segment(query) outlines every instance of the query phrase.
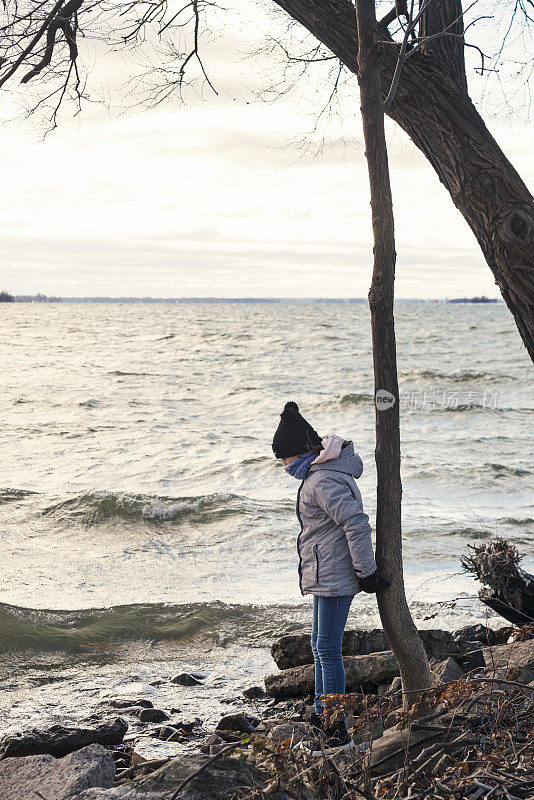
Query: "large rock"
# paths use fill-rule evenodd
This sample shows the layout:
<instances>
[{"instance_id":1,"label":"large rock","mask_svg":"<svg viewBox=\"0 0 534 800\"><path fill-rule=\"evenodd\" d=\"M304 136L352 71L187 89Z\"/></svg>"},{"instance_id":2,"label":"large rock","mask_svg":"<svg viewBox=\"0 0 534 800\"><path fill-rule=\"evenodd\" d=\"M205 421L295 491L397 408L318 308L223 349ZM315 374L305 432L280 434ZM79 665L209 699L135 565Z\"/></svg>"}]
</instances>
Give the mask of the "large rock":
<instances>
[{"instance_id":1,"label":"large rock","mask_svg":"<svg viewBox=\"0 0 534 800\"><path fill-rule=\"evenodd\" d=\"M376 687L381 684L388 683L399 674L399 668L391 650L362 656L349 656L344 658L346 678L346 692L360 691L360 687L370 684ZM306 695L314 692L314 665L308 665L280 671L282 672L265 677L266 690L269 695L278 699L282 698Z\"/></svg>"},{"instance_id":2,"label":"large rock","mask_svg":"<svg viewBox=\"0 0 534 800\"><path fill-rule=\"evenodd\" d=\"M47 754L57 757L61 757L92 744L100 744L106 746L121 744L128 727L127 723L120 717L110 723L105 723L95 728L69 728L59 725L55 725L44 731L30 731L6 736L0 742L0 759L33 755Z\"/></svg>"},{"instance_id":3,"label":"large rock","mask_svg":"<svg viewBox=\"0 0 534 800\"><path fill-rule=\"evenodd\" d=\"M429 658L434 658L441 661L449 656L457 654L460 650L458 645L454 640L453 633L439 629L427 629L418 631L420 637L422 641L427 654Z\"/></svg>"},{"instance_id":4,"label":"large rock","mask_svg":"<svg viewBox=\"0 0 534 800\"><path fill-rule=\"evenodd\" d=\"M287 669L313 663L313 656L311 648L310 635L306 634L291 635L282 636L272 644L271 653L279 669ZM362 655L390 649L384 633L381 629L374 629L369 631L363 630L346 630L343 635L342 652L344 656Z\"/></svg>"},{"instance_id":5,"label":"large rock","mask_svg":"<svg viewBox=\"0 0 534 800\"><path fill-rule=\"evenodd\" d=\"M313 657L309 634L284 635L274 642L271 648L272 655L279 669L287 669L313 663ZM380 629L370 630L348 630L344 632L342 646L343 656L367 655L388 650L389 646L384 632ZM429 657L441 660L449 656L461 652L461 645L456 642L452 632L438 630L422 630L418 632Z\"/></svg>"},{"instance_id":6,"label":"large rock","mask_svg":"<svg viewBox=\"0 0 534 800\"><path fill-rule=\"evenodd\" d=\"M499 643L498 638L498 634L492 629L479 623L466 626L455 631L453 635L455 640L461 647L467 643L477 642L486 646L491 646Z\"/></svg>"},{"instance_id":7,"label":"large rock","mask_svg":"<svg viewBox=\"0 0 534 800\"><path fill-rule=\"evenodd\" d=\"M260 723L260 719L241 713L224 715L217 724L216 731L234 731L248 733L253 732Z\"/></svg>"},{"instance_id":8,"label":"large rock","mask_svg":"<svg viewBox=\"0 0 534 800\"><path fill-rule=\"evenodd\" d=\"M483 652L485 663L490 675L495 675L503 678L511 672L510 678L522 682L528 683L530 679L528 674L534 670L534 638L523 642L517 642L507 645L500 645L484 648Z\"/></svg>"},{"instance_id":9,"label":"large rock","mask_svg":"<svg viewBox=\"0 0 534 800\"><path fill-rule=\"evenodd\" d=\"M459 656L455 659L465 673L471 673L478 672L486 667L485 663L484 654L482 649L477 649L469 652L464 655Z\"/></svg>"},{"instance_id":10,"label":"large rock","mask_svg":"<svg viewBox=\"0 0 534 800\"><path fill-rule=\"evenodd\" d=\"M463 670L455 660L451 656L449 658L431 667L431 672L434 684L437 685L455 682L461 678L464 674Z\"/></svg>"},{"instance_id":11,"label":"large rock","mask_svg":"<svg viewBox=\"0 0 534 800\"><path fill-rule=\"evenodd\" d=\"M170 715L164 711L160 709L152 708L143 708L139 714L139 718L140 722L145 723L156 723L165 721L170 719Z\"/></svg>"},{"instance_id":12,"label":"large rock","mask_svg":"<svg viewBox=\"0 0 534 800\"><path fill-rule=\"evenodd\" d=\"M295 744L310 738L310 727L309 723L299 722L284 722L273 726L269 732L267 738L279 745L285 742L291 742Z\"/></svg>"},{"instance_id":13,"label":"large rock","mask_svg":"<svg viewBox=\"0 0 534 800\"><path fill-rule=\"evenodd\" d=\"M434 733L428 730L411 730L407 728L399 730L394 728L385 731L383 736L373 742L373 747L367 757L367 763L373 776L378 776L389 773L405 764L408 758L414 758L426 747L430 746L433 742L449 738L446 734L441 731Z\"/></svg>"},{"instance_id":14,"label":"large rock","mask_svg":"<svg viewBox=\"0 0 534 800\"><path fill-rule=\"evenodd\" d=\"M111 787L115 776L115 766L111 752L99 745L91 745L58 760L48 754L14 758L7 758L0 763L0 800L28 800L39 797L38 793L47 800L66 800L72 798L90 787Z\"/></svg>"},{"instance_id":15,"label":"large rock","mask_svg":"<svg viewBox=\"0 0 534 800\"><path fill-rule=\"evenodd\" d=\"M252 765L233 758L220 757L189 782L180 793L180 800L227 800L235 795L238 789L261 788L270 777ZM75 800L159 800L169 798L183 780L196 771L208 760L207 756L187 755L182 758L175 759L152 774L138 787L132 783L106 790L91 789L80 794ZM283 791L270 796L274 800L289 800Z\"/></svg>"}]
</instances>

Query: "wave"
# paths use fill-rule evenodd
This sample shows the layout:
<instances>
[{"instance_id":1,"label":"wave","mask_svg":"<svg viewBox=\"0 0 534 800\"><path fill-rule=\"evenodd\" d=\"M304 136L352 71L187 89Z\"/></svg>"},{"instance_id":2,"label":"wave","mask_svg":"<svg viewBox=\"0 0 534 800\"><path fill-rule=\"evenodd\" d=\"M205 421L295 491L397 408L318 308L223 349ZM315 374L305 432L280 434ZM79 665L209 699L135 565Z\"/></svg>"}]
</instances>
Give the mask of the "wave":
<instances>
[{"instance_id":1,"label":"wave","mask_svg":"<svg viewBox=\"0 0 534 800\"><path fill-rule=\"evenodd\" d=\"M160 603L123 605L108 608L67 611L63 610L39 610L0 603L0 651L41 650L82 650L86 645L119 640L187 640L195 637L218 638L218 632L224 627L225 640L236 638L265 621L266 611L259 606L230 604L217 601L209 603L196 603L177 605Z\"/></svg>"},{"instance_id":2,"label":"wave","mask_svg":"<svg viewBox=\"0 0 534 800\"><path fill-rule=\"evenodd\" d=\"M16 489L8 488L0 488L0 504L2 504L19 500L28 496L35 495L36 492L29 490Z\"/></svg>"},{"instance_id":3,"label":"wave","mask_svg":"<svg viewBox=\"0 0 534 800\"><path fill-rule=\"evenodd\" d=\"M437 371L429 369L425 369L411 372L400 373L400 379L445 380L457 383L476 381L485 381L492 382L498 380L512 380L511 376L504 374L498 374L486 372L480 372L472 370L461 370L449 373Z\"/></svg>"},{"instance_id":4,"label":"wave","mask_svg":"<svg viewBox=\"0 0 534 800\"><path fill-rule=\"evenodd\" d=\"M149 376L154 376L158 375L157 373L141 372L133 372L118 370L108 371L107 374L117 376L138 376L142 377Z\"/></svg>"},{"instance_id":5,"label":"wave","mask_svg":"<svg viewBox=\"0 0 534 800\"><path fill-rule=\"evenodd\" d=\"M428 410L432 413L453 413L457 412L460 413L472 411L479 411L499 413L508 409L493 407L490 403L487 404L475 402L469 402L467 403L458 403L455 405L437 404Z\"/></svg>"},{"instance_id":6,"label":"wave","mask_svg":"<svg viewBox=\"0 0 534 800\"><path fill-rule=\"evenodd\" d=\"M425 466L419 467L412 464L405 468L405 474L410 480L421 479L442 479L448 481L451 474L467 479L479 479L484 478L484 480L510 477L519 478L533 474L528 470L523 468L494 463L485 463L483 464L473 463L474 464Z\"/></svg>"},{"instance_id":7,"label":"wave","mask_svg":"<svg viewBox=\"0 0 534 800\"><path fill-rule=\"evenodd\" d=\"M88 400L78 403L79 407L90 408L96 408L100 406L101 405L101 401L97 399L88 399Z\"/></svg>"},{"instance_id":8,"label":"wave","mask_svg":"<svg viewBox=\"0 0 534 800\"><path fill-rule=\"evenodd\" d=\"M516 467L510 467L505 465L494 463L489 463L484 466L491 468L489 469L499 477L504 476L512 476L521 477L532 474L530 470L523 469Z\"/></svg>"},{"instance_id":9,"label":"wave","mask_svg":"<svg viewBox=\"0 0 534 800\"><path fill-rule=\"evenodd\" d=\"M227 397L231 397L253 391L259 391L259 388L254 386L240 386L232 390L227 393Z\"/></svg>"},{"instance_id":10,"label":"wave","mask_svg":"<svg viewBox=\"0 0 534 800\"><path fill-rule=\"evenodd\" d=\"M457 528L444 532L444 536L456 536L469 539L488 539L492 534L483 528L466 527L464 528Z\"/></svg>"},{"instance_id":11,"label":"wave","mask_svg":"<svg viewBox=\"0 0 534 800\"><path fill-rule=\"evenodd\" d=\"M368 393L351 393L342 396L339 401L341 405L359 405L365 403L373 403L374 399L373 395Z\"/></svg>"},{"instance_id":12,"label":"wave","mask_svg":"<svg viewBox=\"0 0 534 800\"><path fill-rule=\"evenodd\" d=\"M238 495L218 493L209 495L182 497L172 497L148 495L136 495L107 492L95 492L77 496L49 506L41 512L41 516L53 516L68 520L75 519L87 525L93 525L117 518L133 521L142 520L158 522L171 521L182 521L193 518L198 523L217 521L233 515L251 513L251 501Z\"/></svg>"}]
</instances>

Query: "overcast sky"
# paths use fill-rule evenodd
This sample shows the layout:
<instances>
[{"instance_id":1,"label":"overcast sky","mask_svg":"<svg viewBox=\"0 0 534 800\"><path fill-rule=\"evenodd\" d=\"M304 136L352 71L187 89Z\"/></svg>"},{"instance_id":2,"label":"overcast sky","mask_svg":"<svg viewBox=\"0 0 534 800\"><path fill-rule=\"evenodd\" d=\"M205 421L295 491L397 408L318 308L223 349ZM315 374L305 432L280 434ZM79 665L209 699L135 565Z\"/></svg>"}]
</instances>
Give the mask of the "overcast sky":
<instances>
[{"instance_id":1,"label":"overcast sky","mask_svg":"<svg viewBox=\"0 0 534 800\"><path fill-rule=\"evenodd\" d=\"M273 80L281 67L276 58L247 56L259 41L259 16L246 16L252 0L242 0L239 24L226 25L225 37L204 46L205 61L220 96L189 97L187 104L171 103L155 109L123 113L125 76L131 68L115 55L98 61L92 75L96 90L112 100L113 110L91 104L76 121L66 112L59 127L43 141L34 124L17 119L1 127L3 211L0 220L2 265L0 287L16 293L42 293L69 296L363 297L368 293L372 255L368 178L362 139L356 81L343 89L339 116L313 126L330 90L323 80L302 82L298 90L272 103L261 102L256 91ZM397 237L397 296L402 297L445 297L483 294L500 296L473 236L429 164L402 131L388 120L387 129ZM534 186L533 125L484 115L490 129L531 190ZM0 107L4 120L13 117L13 100L4 98ZM470 73L471 94L477 101L483 82ZM328 145L321 153L320 138L327 137Z\"/></svg>"}]
</instances>

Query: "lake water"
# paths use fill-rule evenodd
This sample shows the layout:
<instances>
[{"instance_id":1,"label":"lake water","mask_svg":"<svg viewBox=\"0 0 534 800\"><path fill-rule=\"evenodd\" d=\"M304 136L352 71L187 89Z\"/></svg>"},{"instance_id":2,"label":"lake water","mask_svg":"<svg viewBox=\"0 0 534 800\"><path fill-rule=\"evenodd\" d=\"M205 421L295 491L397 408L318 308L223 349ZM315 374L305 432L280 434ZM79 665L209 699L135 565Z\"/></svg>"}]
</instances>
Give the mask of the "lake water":
<instances>
[{"instance_id":1,"label":"lake water","mask_svg":"<svg viewBox=\"0 0 534 800\"><path fill-rule=\"evenodd\" d=\"M271 302L238 302L126 304L3 304L0 319L3 388L0 475L0 532L3 558L0 579L1 649L4 655L1 678L20 713L11 712L11 725L29 720L39 702L49 716L73 712L75 690L84 684L88 707L95 697L184 665L204 665L211 688L221 680L229 691L261 677L270 664L264 647L271 634L307 625L311 599L300 597L297 577L295 497L298 484L272 455L271 442L284 402L293 398L319 434L336 433L353 440L365 466L359 484L372 524L374 517L374 414L369 312L364 302ZM459 559L469 544L495 533L511 539L526 556L525 567L533 567L531 535L534 530L532 443L534 372L506 306L407 302L396 307L402 434L403 520L407 593L417 623L425 627L455 627L486 618L487 611L476 599L476 584L460 573ZM379 624L374 597L358 595L348 624L367 627ZM54 682L39 679L50 672L63 674L62 708L58 710Z\"/></svg>"}]
</instances>

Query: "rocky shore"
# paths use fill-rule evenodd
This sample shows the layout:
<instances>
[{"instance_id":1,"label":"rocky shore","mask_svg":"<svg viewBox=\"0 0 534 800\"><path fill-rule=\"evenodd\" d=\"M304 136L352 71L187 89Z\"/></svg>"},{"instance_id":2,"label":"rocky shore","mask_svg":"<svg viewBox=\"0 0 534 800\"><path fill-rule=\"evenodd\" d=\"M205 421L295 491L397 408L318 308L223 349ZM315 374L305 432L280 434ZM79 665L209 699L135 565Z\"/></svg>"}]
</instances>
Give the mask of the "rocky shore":
<instances>
[{"instance_id":1,"label":"rocky shore","mask_svg":"<svg viewBox=\"0 0 534 800\"><path fill-rule=\"evenodd\" d=\"M347 676L346 714L354 745L352 753L328 755L307 722L312 703L313 667L308 635L285 635L273 643L272 654L279 671L265 677L265 687L248 687L230 703L235 707L210 731L199 718L184 718L179 708L158 708L146 697L116 697L99 706L83 727L59 726L7 735L0 742L0 800L201 800L313 798L414 798L425 797L522 800L534 796L534 629L530 626L492 630L476 624L455 632L428 630L419 632L430 660L435 686L411 712L403 711L397 665L382 631L346 631L343 647ZM184 691L194 692L204 678L199 674L181 673L169 679Z\"/></svg>"}]
</instances>

